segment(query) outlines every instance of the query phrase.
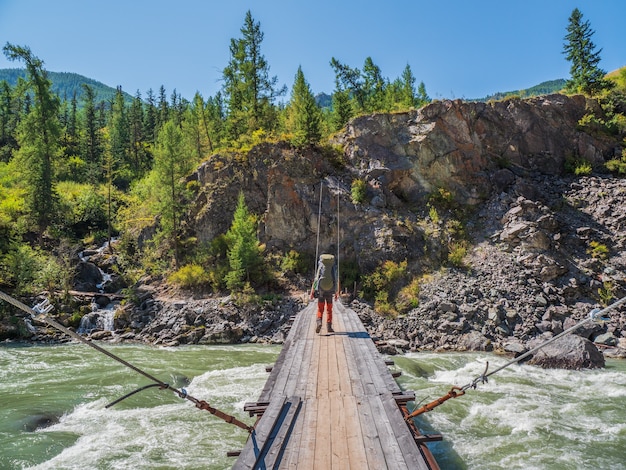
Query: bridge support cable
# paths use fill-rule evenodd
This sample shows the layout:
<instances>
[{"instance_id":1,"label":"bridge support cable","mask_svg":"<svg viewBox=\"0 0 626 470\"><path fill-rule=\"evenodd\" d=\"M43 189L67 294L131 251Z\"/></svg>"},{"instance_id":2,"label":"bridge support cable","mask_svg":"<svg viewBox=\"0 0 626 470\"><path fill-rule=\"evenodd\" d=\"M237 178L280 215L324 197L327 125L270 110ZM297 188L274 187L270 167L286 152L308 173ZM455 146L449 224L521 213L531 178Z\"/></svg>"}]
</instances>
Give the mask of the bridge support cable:
<instances>
[{"instance_id":1,"label":"bridge support cable","mask_svg":"<svg viewBox=\"0 0 626 470\"><path fill-rule=\"evenodd\" d=\"M162 381L145 371L137 367L86 338L69 329L47 315L54 307L46 299L32 308L13 298L0 290L0 298L29 314L35 320L43 322L64 333L74 339L90 347L116 361L154 382L153 385L142 387L106 406L109 407L140 391L153 386L157 386L161 389L166 390L170 390L176 394L181 398L191 401L197 408L205 410L225 421L249 432L252 432L253 428L234 417L212 407L205 401L197 399L187 393L185 389L178 389Z\"/></svg>"},{"instance_id":2,"label":"bridge support cable","mask_svg":"<svg viewBox=\"0 0 626 470\"><path fill-rule=\"evenodd\" d=\"M467 390L471 388L476 389L478 384L488 382L488 378L506 368L521 361L564 336L573 332L588 322L600 322L608 321L607 313L626 303L626 297L624 297L603 309L594 309L590 312L588 317L543 343L510 361L488 373L487 372L490 363L486 363L485 371L471 382L461 387L453 386L447 394L421 407L416 409L405 418L407 421L419 415L429 411L442 404L450 398L456 398L464 395Z\"/></svg>"}]
</instances>

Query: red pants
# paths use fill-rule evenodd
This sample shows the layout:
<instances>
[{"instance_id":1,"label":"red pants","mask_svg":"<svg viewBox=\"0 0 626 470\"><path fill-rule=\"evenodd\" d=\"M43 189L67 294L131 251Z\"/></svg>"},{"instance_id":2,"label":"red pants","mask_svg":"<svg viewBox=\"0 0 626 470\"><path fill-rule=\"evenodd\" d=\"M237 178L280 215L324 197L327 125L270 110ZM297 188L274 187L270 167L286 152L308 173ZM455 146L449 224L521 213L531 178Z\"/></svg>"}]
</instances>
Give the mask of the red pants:
<instances>
[{"instance_id":1,"label":"red pants","mask_svg":"<svg viewBox=\"0 0 626 470\"><path fill-rule=\"evenodd\" d=\"M318 305L317 318L321 320L323 316L324 311L324 307L326 304L327 323L332 323L333 298L333 292L324 292L320 291L318 299Z\"/></svg>"}]
</instances>

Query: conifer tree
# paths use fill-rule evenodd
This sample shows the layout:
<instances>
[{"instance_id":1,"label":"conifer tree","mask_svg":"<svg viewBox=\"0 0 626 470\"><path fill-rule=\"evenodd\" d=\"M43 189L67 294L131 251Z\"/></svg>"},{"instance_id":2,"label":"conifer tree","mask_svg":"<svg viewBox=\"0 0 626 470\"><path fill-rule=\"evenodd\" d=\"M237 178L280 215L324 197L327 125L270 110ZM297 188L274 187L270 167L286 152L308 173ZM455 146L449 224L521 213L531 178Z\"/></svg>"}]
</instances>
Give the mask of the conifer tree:
<instances>
[{"instance_id":1,"label":"conifer tree","mask_svg":"<svg viewBox=\"0 0 626 470\"><path fill-rule=\"evenodd\" d=\"M157 113L155 97L152 89L149 89L147 93L145 109L144 115L143 132L147 143L151 144L155 142L156 138L157 118Z\"/></svg>"},{"instance_id":2,"label":"conifer tree","mask_svg":"<svg viewBox=\"0 0 626 470\"><path fill-rule=\"evenodd\" d=\"M603 78L607 73L597 66L601 60L600 55L601 50L595 51L596 47L592 40L594 32L591 28L589 21L583 21L583 14L576 7L569 18L569 22L567 28L568 33L565 37L566 42L563 49L566 59L571 63L570 72L571 78L566 85L566 89L571 92L581 92L590 95L596 93L609 86L609 82Z\"/></svg>"},{"instance_id":3,"label":"conifer tree","mask_svg":"<svg viewBox=\"0 0 626 470\"><path fill-rule=\"evenodd\" d=\"M407 64L401 76L400 83L400 96L399 98L401 106L407 109L412 108L416 106L417 98L416 100L415 82L416 80L412 72L411 68L409 64Z\"/></svg>"},{"instance_id":4,"label":"conifer tree","mask_svg":"<svg viewBox=\"0 0 626 470\"><path fill-rule=\"evenodd\" d=\"M226 276L226 283L228 288L232 291L240 291L245 285L250 283L253 277L261 275L263 266L262 249L256 235L256 218L248 210L243 192L240 192L237 207L234 213L232 225L226 235L228 246L228 257L230 269Z\"/></svg>"},{"instance_id":5,"label":"conifer tree","mask_svg":"<svg viewBox=\"0 0 626 470\"><path fill-rule=\"evenodd\" d=\"M144 140L144 112L141 94L137 92L130 106L128 113L129 135L129 155L133 177L137 179L141 178L149 168L148 165L147 151Z\"/></svg>"},{"instance_id":6,"label":"conifer tree","mask_svg":"<svg viewBox=\"0 0 626 470\"><path fill-rule=\"evenodd\" d=\"M117 184L122 187L126 187L130 182L132 175L132 167L129 162L130 144L130 137L128 115L122 91L119 86L112 105L110 127L110 150L115 161L119 163L123 169L118 174ZM102 175L99 176L100 180L102 180ZM99 162L101 168L102 162Z\"/></svg>"},{"instance_id":7,"label":"conifer tree","mask_svg":"<svg viewBox=\"0 0 626 470\"><path fill-rule=\"evenodd\" d=\"M349 94L349 92L342 90L336 90L332 96L332 109L330 117L331 127L333 131L337 131L343 128L353 116L353 110Z\"/></svg>"},{"instance_id":8,"label":"conifer tree","mask_svg":"<svg viewBox=\"0 0 626 470\"><path fill-rule=\"evenodd\" d=\"M421 81L418 86L416 101L417 101L417 107L421 107L424 106L432 101L430 97L428 96L425 85L423 81Z\"/></svg>"},{"instance_id":9,"label":"conifer tree","mask_svg":"<svg viewBox=\"0 0 626 470\"><path fill-rule=\"evenodd\" d=\"M298 67L295 79L289 106L290 115L289 124L290 129L293 135L292 143L297 146L302 146L317 143L321 137L320 127L321 123L321 112L316 102L309 85L306 81L303 73L301 67Z\"/></svg>"},{"instance_id":10,"label":"conifer tree","mask_svg":"<svg viewBox=\"0 0 626 470\"><path fill-rule=\"evenodd\" d=\"M260 23L254 21L248 9L245 19L244 25L241 29L242 39L231 39L229 64L223 71L224 85L223 89L228 109L228 121L230 138L236 139L243 133L260 129L272 130L276 119L273 102L277 97L286 93L286 87L277 88L278 80L277 76L269 77L269 66L261 51L261 45L264 35L260 28Z\"/></svg>"},{"instance_id":11,"label":"conifer tree","mask_svg":"<svg viewBox=\"0 0 626 470\"><path fill-rule=\"evenodd\" d=\"M51 90L51 83L43 66L43 62L32 54L28 47L15 46L8 43L3 48L6 57L10 60L21 60L25 62L29 78L29 84L33 91L34 102L19 125L17 131L19 147L18 156L26 185L28 209L41 235L47 229L56 215L58 196L56 192L53 170L54 161L58 156L60 151L59 147L60 127L58 116L60 105L58 97Z\"/></svg>"},{"instance_id":12,"label":"conifer tree","mask_svg":"<svg viewBox=\"0 0 626 470\"><path fill-rule=\"evenodd\" d=\"M194 160L198 162L208 154L213 151L213 142L211 136L212 129L209 120L208 112L203 97L197 91L190 107L189 105L185 112L185 117L183 121L183 129L190 150L195 156Z\"/></svg>"},{"instance_id":13,"label":"conifer tree","mask_svg":"<svg viewBox=\"0 0 626 470\"><path fill-rule=\"evenodd\" d=\"M343 64L333 57L330 63L335 72L336 89L340 91L348 91L350 97L356 100L356 103L358 110L364 110L366 105L365 101L366 99L363 80L360 70L357 68L351 68L347 65Z\"/></svg>"},{"instance_id":14,"label":"conifer tree","mask_svg":"<svg viewBox=\"0 0 626 470\"><path fill-rule=\"evenodd\" d=\"M371 57L367 57L365 61L362 74L363 78L363 92L365 96L365 104L364 109L366 112L387 111L385 104L385 92L387 85L386 80L382 75L380 68L374 63Z\"/></svg>"},{"instance_id":15,"label":"conifer tree","mask_svg":"<svg viewBox=\"0 0 626 470\"><path fill-rule=\"evenodd\" d=\"M180 128L173 120L169 120L162 127L158 135L154 155L155 159L154 169L159 186L157 190L161 217L161 227L164 234L169 240L174 250L174 256L176 268L179 264L180 258L179 248L180 226L180 214L184 213L185 201L185 184L183 179L190 171L190 165L185 153L182 132Z\"/></svg>"},{"instance_id":16,"label":"conifer tree","mask_svg":"<svg viewBox=\"0 0 626 470\"><path fill-rule=\"evenodd\" d=\"M156 139L156 134L158 134L160 126L167 122L169 118L169 106L167 100L165 87L162 84L159 89L159 95L157 107L158 107L157 116L157 123L155 131L156 132L155 137Z\"/></svg>"},{"instance_id":17,"label":"conifer tree","mask_svg":"<svg viewBox=\"0 0 626 470\"><path fill-rule=\"evenodd\" d=\"M80 145L82 158L85 163L87 168L86 172L87 180L96 181L100 180L102 156L103 151L102 147L103 143L101 137L100 129L97 117L95 102L95 93L92 87L86 84L82 84L83 92L82 96L83 104L83 113L84 119L82 123L81 141Z\"/></svg>"},{"instance_id":18,"label":"conifer tree","mask_svg":"<svg viewBox=\"0 0 626 470\"><path fill-rule=\"evenodd\" d=\"M19 114L17 108L17 101L14 96L13 90L5 80L0 83L0 162L8 162L12 156L12 152L17 149L17 142L15 138L15 132L19 119Z\"/></svg>"}]
</instances>

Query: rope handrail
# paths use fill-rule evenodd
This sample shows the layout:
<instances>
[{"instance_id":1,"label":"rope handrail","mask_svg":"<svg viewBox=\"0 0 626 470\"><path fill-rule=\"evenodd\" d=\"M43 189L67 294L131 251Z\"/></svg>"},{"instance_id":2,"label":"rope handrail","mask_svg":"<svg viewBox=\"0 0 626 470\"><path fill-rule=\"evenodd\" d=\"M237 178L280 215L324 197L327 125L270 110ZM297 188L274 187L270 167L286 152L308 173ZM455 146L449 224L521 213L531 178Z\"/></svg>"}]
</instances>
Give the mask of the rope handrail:
<instances>
[{"instance_id":1,"label":"rope handrail","mask_svg":"<svg viewBox=\"0 0 626 470\"><path fill-rule=\"evenodd\" d=\"M467 390L471 388L476 389L479 383L487 383L489 377L512 365L517 363L564 336L571 333L586 323L592 321L598 321L600 322L608 320L607 313L626 303L626 296L603 309L594 309L590 312L588 317L582 320L573 326L532 349L488 373L489 362L486 362L485 372L467 384L461 387L453 386L447 394L421 407L416 409L405 418L407 421L419 415L430 411L449 399L458 397L464 395Z\"/></svg>"}]
</instances>

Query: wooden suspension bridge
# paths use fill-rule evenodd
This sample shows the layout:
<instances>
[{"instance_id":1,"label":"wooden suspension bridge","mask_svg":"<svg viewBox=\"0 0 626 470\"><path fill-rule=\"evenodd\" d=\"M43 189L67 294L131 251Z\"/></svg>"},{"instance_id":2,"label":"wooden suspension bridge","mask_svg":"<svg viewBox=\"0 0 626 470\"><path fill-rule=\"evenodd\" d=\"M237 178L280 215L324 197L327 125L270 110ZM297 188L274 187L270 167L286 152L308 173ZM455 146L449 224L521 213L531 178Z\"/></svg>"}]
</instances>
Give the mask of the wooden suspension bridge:
<instances>
[{"instance_id":1,"label":"wooden suspension bridge","mask_svg":"<svg viewBox=\"0 0 626 470\"><path fill-rule=\"evenodd\" d=\"M410 420L406 422L406 403L415 399L414 393L401 390L386 362L379 353L356 313L339 302L335 302L333 320L334 333L326 333L325 326L319 334L314 333L317 302L313 302L296 315L281 352L257 401L245 405L244 409L259 418L242 451L233 455L239 455L233 469L392 469L435 470L439 468L427 446L427 442L441 440L441 435L421 435Z\"/></svg>"}]
</instances>

